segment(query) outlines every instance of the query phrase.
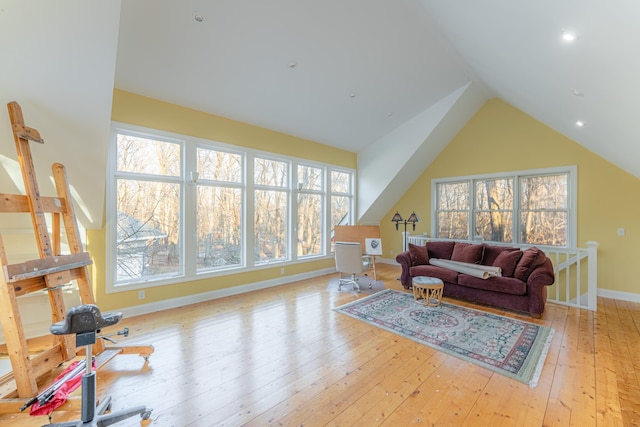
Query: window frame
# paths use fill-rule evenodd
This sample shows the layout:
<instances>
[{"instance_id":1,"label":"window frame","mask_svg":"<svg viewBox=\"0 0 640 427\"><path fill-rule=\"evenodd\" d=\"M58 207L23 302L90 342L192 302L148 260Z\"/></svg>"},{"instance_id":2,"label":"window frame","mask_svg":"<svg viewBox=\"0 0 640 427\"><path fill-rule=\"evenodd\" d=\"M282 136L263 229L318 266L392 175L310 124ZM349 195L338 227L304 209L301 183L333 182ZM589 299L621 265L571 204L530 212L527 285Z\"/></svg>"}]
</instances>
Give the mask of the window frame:
<instances>
[{"instance_id":1,"label":"window frame","mask_svg":"<svg viewBox=\"0 0 640 427\"><path fill-rule=\"evenodd\" d=\"M220 145L203 144L202 142L197 142L194 147L195 155L193 168L191 170L199 173L197 180L194 184L194 201L196 205L194 209L194 229L195 243L194 254L196 263L194 273L199 276L206 274L230 269L236 267L241 267L246 265L246 248L241 245L240 252L240 263L227 266L217 266L198 269L198 257L199 243L197 239L198 226L197 221L198 208L197 204L198 200L198 186L213 188L239 189L241 201L240 212L242 226L240 232L244 243L244 234L247 227L244 227L246 210L246 167L246 154L241 151ZM241 176L239 182L202 178L198 169L198 158L197 154L200 149L227 153L227 154L240 156L241 160L240 171Z\"/></svg>"},{"instance_id":2,"label":"window frame","mask_svg":"<svg viewBox=\"0 0 640 427\"><path fill-rule=\"evenodd\" d=\"M355 209L355 189L356 171L353 169L315 161L184 135L113 121L111 125L111 137L108 151L105 234L106 242L106 290L107 294L192 281L238 273L294 264L332 257L331 246L331 195L345 196L349 198L349 215L352 222ZM147 278L115 284L116 239L114 234L117 222L115 217L117 194L116 182L119 176L116 170L117 134L123 134L160 141L178 142L182 144L181 154L182 158L180 176L175 179L181 183L180 228L184 241L181 247L182 274L158 280ZM194 236L197 228L196 218L197 208L197 184L191 181L191 172L197 171L197 148L228 152L243 155L242 182L240 186L221 181L203 180L208 184L241 188L243 204L242 211L242 233L241 264L197 271L197 238L188 236ZM257 157L288 163L288 186L277 188L287 193L287 259L259 263L254 260L254 201L256 188L266 188L254 184L254 162ZM321 229L321 253L297 256L297 223L298 165L322 169L322 190L303 190L322 196ZM333 171L349 174L350 193L331 193L331 175Z\"/></svg>"},{"instance_id":3,"label":"window frame","mask_svg":"<svg viewBox=\"0 0 640 427\"><path fill-rule=\"evenodd\" d=\"M490 242L498 244L528 245L546 248L577 248L577 166L568 166L497 173L432 179L431 184L431 235L437 238L438 232L438 215L439 211L438 184L449 184L467 182L469 190L468 233L469 239L455 239L453 240L476 241L481 240L472 235L475 229L475 212L485 212L476 209L476 182L487 180L513 179L512 231L513 242ZM567 175L567 228L566 245L558 246L534 244L521 242L521 235L520 216L522 211L520 196L520 179L527 178L548 176Z\"/></svg>"}]
</instances>

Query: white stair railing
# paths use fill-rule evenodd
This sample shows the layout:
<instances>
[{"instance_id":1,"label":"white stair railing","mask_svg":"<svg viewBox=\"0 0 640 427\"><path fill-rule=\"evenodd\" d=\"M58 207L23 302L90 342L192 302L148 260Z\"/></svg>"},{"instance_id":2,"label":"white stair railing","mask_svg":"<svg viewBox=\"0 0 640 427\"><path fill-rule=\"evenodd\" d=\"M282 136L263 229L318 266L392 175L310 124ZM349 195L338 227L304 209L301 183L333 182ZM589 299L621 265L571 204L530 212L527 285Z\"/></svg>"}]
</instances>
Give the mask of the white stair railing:
<instances>
[{"instance_id":1,"label":"white stair railing","mask_svg":"<svg viewBox=\"0 0 640 427\"><path fill-rule=\"evenodd\" d=\"M540 247L551 260L554 266L555 283L547 288L547 301L569 306L597 311L597 242L589 241L586 248L564 248ZM402 245L410 243L423 246L429 241L442 241L450 239L442 239L430 238L424 235L416 235L412 236L407 234L403 237L407 240ZM496 242L461 240L466 243L501 244ZM519 247L523 250L533 245L504 244L508 246Z\"/></svg>"}]
</instances>

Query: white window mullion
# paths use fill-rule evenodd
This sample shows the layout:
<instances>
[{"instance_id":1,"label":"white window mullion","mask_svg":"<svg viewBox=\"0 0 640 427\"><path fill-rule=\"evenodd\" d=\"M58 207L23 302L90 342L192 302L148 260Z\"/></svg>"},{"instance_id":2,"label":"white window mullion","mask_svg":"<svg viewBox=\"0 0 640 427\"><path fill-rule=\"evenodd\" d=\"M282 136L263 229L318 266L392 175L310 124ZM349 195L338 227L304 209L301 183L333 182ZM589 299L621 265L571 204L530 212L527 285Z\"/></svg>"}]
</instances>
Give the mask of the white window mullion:
<instances>
[{"instance_id":1,"label":"white window mullion","mask_svg":"<svg viewBox=\"0 0 640 427\"><path fill-rule=\"evenodd\" d=\"M289 163L290 170L289 177L290 175L289 194L289 216L290 232L288 248L289 246L289 258L294 261L298 259L298 211L299 196L298 183L299 182L298 175L298 162L294 161Z\"/></svg>"},{"instance_id":2,"label":"white window mullion","mask_svg":"<svg viewBox=\"0 0 640 427\"><path fill-rule=\"evenodd\" d=\"M197 192L196 177L197 168L196 155L196 147L192 144L188 144L183 148L184 158L182 175L183 179L183 201L182 214L183 234L185 237L183 246L185 275L191 276L196 274L197 244L196 218L197 212Z\"/></svg>"},{"instance_id":3,"label":"white window mullion","mask_svg":"<svg viewBox=\"0 0 640 427\"><path fill-rule=\"evenodd\" d=\"M255 199L254 195L255 191L254 163L255 155L252 153L248 153L245 158L245 190L244 194L245 206L245 216L244 221L245 227L245 231L244 235L246 244L243 249L243 258L247 267L251 267L255 266L254 253L256 243L255 240L255 226L254 222L255 218Z\"/></svg>"}]
</instances>

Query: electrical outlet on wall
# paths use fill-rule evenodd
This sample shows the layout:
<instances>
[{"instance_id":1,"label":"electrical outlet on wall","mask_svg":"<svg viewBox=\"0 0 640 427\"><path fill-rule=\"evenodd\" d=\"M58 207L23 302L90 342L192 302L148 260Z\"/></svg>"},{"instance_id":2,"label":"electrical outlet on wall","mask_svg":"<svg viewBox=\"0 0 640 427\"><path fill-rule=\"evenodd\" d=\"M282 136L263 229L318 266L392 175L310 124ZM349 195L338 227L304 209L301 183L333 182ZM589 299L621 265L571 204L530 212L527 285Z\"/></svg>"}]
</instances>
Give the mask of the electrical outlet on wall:
<instances>
[{"instance_id":1,"label":"electrical outlet on wall","mask_svg":"<svg viewBox=\"0 0 640 427\"><path fill-rule=\"evenodd\" d=\"M140 300L145 299L145 292L144 290L140 290L139 292L138 290L138 299Z\"/></svg>"}]
</instances>

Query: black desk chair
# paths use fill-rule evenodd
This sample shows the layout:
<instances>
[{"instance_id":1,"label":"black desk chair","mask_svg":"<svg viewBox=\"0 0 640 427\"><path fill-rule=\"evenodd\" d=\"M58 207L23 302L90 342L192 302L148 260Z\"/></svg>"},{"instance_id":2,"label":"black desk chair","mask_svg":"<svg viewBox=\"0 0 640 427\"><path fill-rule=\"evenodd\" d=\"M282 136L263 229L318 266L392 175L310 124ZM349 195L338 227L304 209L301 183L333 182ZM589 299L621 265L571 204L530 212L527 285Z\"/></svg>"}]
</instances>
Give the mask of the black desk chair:
<instances>
[{"instance_id":1,"label":"black desk chair","mask_svg":"<svg viewBox=\"0 0 640 427\"><path fill-rule=\"evenodd\" d=\"M111 397L107 395L96 408L96 374L92 369L92 345L96 343L100 329L118 323L122 318L122 312L113 312L102 314L97 306L92 304L88 304L69 308L65 319L52 325L50 329L52 334L57 335L76 334L76 346L85 345L86 361L86 370L82 378L82 399L81 420L50 424L45 427L72 427L89 426L98 427L107 426L139 414L143 420L149 419L152 410L143 405L106 414L104 413L110 409Z\"/></svg>"}]
</instances>

